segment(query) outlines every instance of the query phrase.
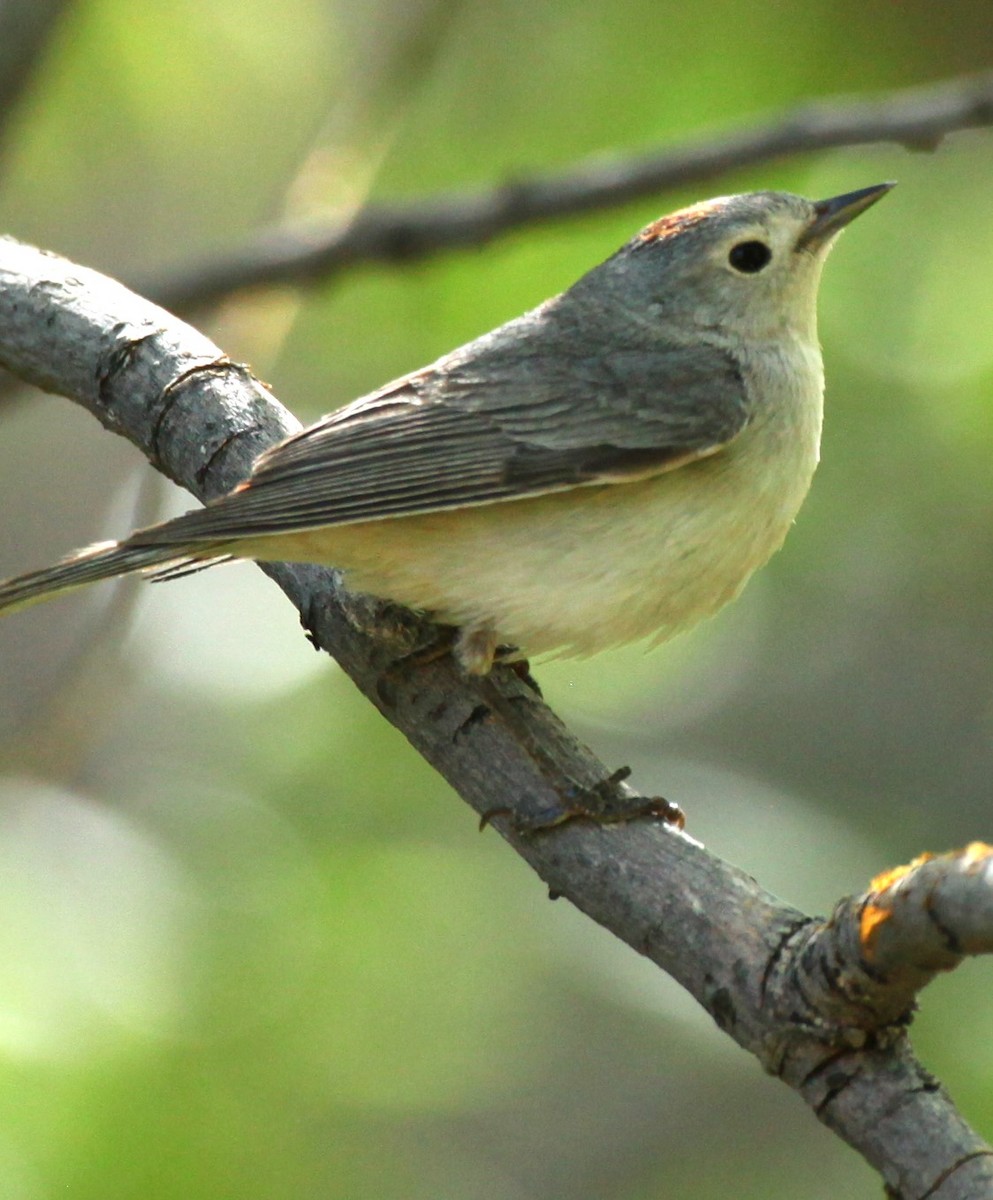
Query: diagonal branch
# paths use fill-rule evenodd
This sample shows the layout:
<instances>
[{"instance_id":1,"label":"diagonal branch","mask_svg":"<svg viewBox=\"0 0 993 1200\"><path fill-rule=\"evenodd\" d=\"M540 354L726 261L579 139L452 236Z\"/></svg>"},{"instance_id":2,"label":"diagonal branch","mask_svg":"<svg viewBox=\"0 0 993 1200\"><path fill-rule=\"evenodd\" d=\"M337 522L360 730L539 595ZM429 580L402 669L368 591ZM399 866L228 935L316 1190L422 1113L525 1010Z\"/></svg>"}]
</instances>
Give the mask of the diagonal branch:
<instances>
[{"instance_id":1,"label":"diagonal branch","mask_svg":"<svg viewBox=\"0 0 993 1200\"><path fill-rule=\"evenodd\" d=\"M348 268L364 262L407 262L455 249L479 246L510 231L551 220L609 208L672 188L701 183L740 168L824 149L887 142L915 149L934 149L949 132L993 126L993 72L863 100L841 99L806 105L765 124L643 157L603 156L556 176L516 181L494 189L446 194L401 206L369 207L347 223L278 226L263 230L243 245L208 261L140 282L138 289L174 311L186 311L212 303L238 289L329 280Z\"/></svg>"},{"instance_id":2,"label":"diagonal branch","mask_svg":"<svg viewBox=\"0 0 993 1200\"><path fill-rule=\"evenodd\" d=\"M988 848L978 847L877 880L870 896L840 905L830 923L814 921L779 901L747 876L668 825L646 822L606 828L575 822L539 835L524 837L498 816L498 830L549 886L668 972L694 995L724 1031L801 1094L817 1115L882 1173L894 1196L962 1200L993 1190L993 1157L912 1054L904 1029L912 996L935 969L951 966L948 938L957 942L956 955L990 948L993 919ZM0 240L0 363L37 386L68 395L138 446L160 470L206 499L242 480L258 452L298 425L255 379L195 330L105 277L11 240ZM447 657L417 666L397 662L417 620L347 597L332 571L287 563L265 568L296 606L315 644L333 654L362 691L479 813L510 806L523 817L561 807L562 799L604 783L610 774L512 670L499 668L485 680L462 677ZM921 925L947 939L937 959Z\"/></svg>"}]
</instances>

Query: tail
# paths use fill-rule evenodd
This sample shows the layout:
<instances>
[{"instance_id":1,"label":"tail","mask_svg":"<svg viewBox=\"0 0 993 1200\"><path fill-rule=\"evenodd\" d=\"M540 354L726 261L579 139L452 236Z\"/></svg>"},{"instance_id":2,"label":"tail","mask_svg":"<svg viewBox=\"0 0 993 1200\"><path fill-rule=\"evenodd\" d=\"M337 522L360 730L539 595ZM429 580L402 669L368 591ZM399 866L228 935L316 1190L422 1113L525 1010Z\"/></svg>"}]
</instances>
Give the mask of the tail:
<instances>
[{"instance_id":1,"label":"tail","mask_svg":"<svg viewBox=\"0 0 993 1200\"><path fill-rule=\"evenodd\" d=\"M48 568L25 574L0 583L0 613L14 610L97 581L157 567L168 577L210 565L227 557L209 553L209 548L201 559L196 552L191 555L184 546L137 544L127 540L122 542L103 542L79 551Z\"/></svg>"}]
</instances>

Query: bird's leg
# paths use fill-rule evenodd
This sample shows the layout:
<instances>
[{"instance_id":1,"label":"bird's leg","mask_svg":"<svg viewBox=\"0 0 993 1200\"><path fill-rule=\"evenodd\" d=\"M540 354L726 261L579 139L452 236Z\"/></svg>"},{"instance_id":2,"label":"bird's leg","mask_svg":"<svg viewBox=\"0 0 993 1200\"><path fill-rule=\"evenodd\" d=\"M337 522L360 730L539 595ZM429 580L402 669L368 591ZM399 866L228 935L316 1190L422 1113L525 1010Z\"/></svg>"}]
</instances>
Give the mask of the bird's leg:
<instances>
[{"instance_id":1,"label":"bird's leg","mask_svg":"<svg viewBox=\"0 0 993 1200\"><path fill-rule=\"evenodd\" d=\"M490 624L466 625L459 629L453 647L454 656L461 667L468 675L485 676L491 671L498 649L498 637L495 630Z\"/></svg>"}]
</instances>

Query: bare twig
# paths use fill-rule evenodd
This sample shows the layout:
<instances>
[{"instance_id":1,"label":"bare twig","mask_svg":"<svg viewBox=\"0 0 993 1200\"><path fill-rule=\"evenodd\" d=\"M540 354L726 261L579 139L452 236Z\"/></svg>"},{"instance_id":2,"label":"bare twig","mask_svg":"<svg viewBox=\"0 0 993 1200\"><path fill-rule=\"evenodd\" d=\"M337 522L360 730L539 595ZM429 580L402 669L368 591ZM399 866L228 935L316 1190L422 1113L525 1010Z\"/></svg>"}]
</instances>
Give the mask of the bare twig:
<instances>
[{"instance_id":1,"label":"bare twig","mask_svg":"<svg viewBox=\"0 0 993 1200\"><path fill-rule=\"evenodd\" d=\"M841 99L808 105L749 130L694 141L681 147L641 158L602 157L557 176L516 181L494 189L437 196L418 203L367 208L346 224L282 226L261 231L244 245L210 261L177 269L171 274L139 282L138 289L174 311L190 311L240 289L331 279L343 270L364 262L405 262L456 249L481 245L504 233L533 224L611 207L674 187L700 183L744 167L829 148L887 142L918 149L932 149L950 132L993 125L993 72L934 85L897 91L869 100Z\"/></svg>"},{"instance_id":2,"label":"bare twig","mask_svg":"<svg viewBox=\"0 0 993 1200\"><path fill-rule=\"evenodd\" d=\"M913 1056L903 1030L913 992L935 969L952 965L947 955L920 974L929 952L917 933L922 906L962 953L988 947L993 919L986 852L973 848L957 858L927 864L878 882L869 897L841 906L827 925L811 920L765 892L751 879L668 826L648 822L609 828L577 823L527 838L498 817L500 832L550 886L678 979L733 1038L805 1097L818 1116L881 1171L894 1195L950 1200L989 1194L993 1186L991 1153ZM38 386L70 395L115 431L131 439L160 469L204 499L228 489L243 478L258 451L297 425L257 381L199 333L103 276L10 241L0 241L0 362ZM419 666L397 666L398 641L369 630L362 606L350 602L331 571L283 563L265 568L296 605L314 643L330 651L370 700L480 813L511 806L522 815L554 809L578 790L602 786L609 773L512 671L499 668L485 680L461 677L447 657ZM861 987L867 979L874 990L869 1004Z\"/></svg>"},{"instance_id":3,"label":"bare twig","mask_svg":"<svg viewBox=\"0 0 993 1200\"><path fill-rule=\"evenodd\" d=\"M38 60L52 33L58 19L67 7L69 0L0 0L0 139L4 134L20 98L37 66Z\"/></svg>"},{"instance_id":4,"label":"bare twig","mask_svg":"<svg viewBox=\"0 0 993 1200\"><path fill-rule=\"evenodd\" d=\"M237 290L329 280L347 269L366 262L408 262L445 251L482 245L505 233L540 222L615 206L669 188L702 182L742 167L824 149L889 141L919 149L932 149L950 132L993 125L993 73L989 73L891 93L869 101L835 100L805 106L754 129L715 138L703 138L679 149L638 158L602 157L554 178L525 180L477 192L459 192L405 205L368 207L345 224L280 225L259 232L243 245L212 259L132 282L138 292L179 313L208 306ZM0 405L12 395L13 383L0 373Z\"/></svg>"}]
</instances>

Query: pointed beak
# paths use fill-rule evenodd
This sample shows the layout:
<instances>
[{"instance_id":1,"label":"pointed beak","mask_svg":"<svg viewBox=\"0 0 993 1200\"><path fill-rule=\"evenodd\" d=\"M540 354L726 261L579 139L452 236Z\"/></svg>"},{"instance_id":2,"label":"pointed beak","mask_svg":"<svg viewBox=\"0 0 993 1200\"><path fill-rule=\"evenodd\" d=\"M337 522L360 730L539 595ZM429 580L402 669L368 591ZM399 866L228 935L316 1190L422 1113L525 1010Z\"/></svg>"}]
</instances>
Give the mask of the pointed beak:
<instances>
[{"instance_id":1,"label":"pointed beak","mask_svg":"<svg viewBox=\"0 0 993 1200\"><path fill-rule=\"evenodd\" d=\"M798 239L796 250L816 251L822 248L853 219L874 204L895 186L891 181L814 203L814 217Z\"/></svg>"}]
</instances>

